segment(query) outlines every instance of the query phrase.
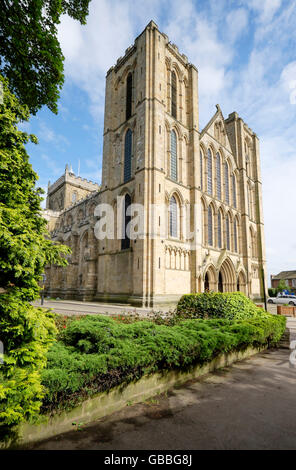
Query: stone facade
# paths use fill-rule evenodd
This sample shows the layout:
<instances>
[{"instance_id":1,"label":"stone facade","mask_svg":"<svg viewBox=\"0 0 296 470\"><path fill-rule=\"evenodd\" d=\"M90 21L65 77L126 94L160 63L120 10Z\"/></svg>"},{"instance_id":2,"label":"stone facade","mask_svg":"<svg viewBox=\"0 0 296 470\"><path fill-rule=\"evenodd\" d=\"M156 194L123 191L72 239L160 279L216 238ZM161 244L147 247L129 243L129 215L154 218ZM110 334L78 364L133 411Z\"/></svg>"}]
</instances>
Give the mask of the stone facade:
<instances>
[{"instance_id":1,"label":"stone facade","mask_svg":"<svg viewBox=\"0 0 296 470\"><path fill-rule=\"evenodd\" d=\"M49 188L46 214L53 239L72 247L68 268L52 267L47 269L46 293L53 296L129 303L146 306L177 302L182 294L209 290L232 291L241 290L254 299L262 298L266 286L264 233L259 148L259 138L235 112L225 120L218 104L214 117L203 130L199 129L198 71L158 27L152 20L135 42L107 73L106 82L102 183L100 188L91 183L86 187L68 172ZM94 208L99 204L110 204L114 210L117 220L121 218L118 197L127 195L133 204L140 204L145 208L142 236L124 245L119 238L99 240L94 236L94 227L98 219L94 214ZM153 220L150 216L150 204L156 205L156 213ZM77 203L70 198L75 186L77 190ZM194 232L194 240L188 238L186 226Z\"/></svg>"}]
</instances>

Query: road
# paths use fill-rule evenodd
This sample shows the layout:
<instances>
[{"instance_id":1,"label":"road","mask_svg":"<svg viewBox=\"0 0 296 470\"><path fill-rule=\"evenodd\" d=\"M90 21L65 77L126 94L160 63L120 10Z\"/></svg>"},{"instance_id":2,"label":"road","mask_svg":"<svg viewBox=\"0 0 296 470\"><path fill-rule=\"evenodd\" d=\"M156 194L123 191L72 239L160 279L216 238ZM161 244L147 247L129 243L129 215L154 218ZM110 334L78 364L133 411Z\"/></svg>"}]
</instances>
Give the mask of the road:
<instances>
[{"instance_id":1,"label":"road","mask_svg":"<svg viewBox=\"0 0 296 470\"><path fill-rule=\"evenodd\" d=\"M210 449L296 449L296 368L289 363L290 350L280 349L266 352L195 381L188 382L185 386L173 389L170 393L155 397L142 404L132 405L113 415L81 428L34 445L31 449L96 449L101 450L145 449L150 450L165 449L169 450Z\"/></svg>"}]
</instances>

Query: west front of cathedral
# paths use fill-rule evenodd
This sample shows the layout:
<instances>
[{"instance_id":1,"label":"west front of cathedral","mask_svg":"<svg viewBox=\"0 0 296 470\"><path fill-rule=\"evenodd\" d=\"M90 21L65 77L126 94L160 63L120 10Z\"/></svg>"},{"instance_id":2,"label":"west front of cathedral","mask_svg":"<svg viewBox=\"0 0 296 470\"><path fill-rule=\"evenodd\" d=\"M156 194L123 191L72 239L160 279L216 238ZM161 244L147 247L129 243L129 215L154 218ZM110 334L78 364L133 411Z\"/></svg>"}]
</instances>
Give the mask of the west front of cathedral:
<instances>
[{"instance_id":1,"label":"west front of cathedral","mask_svg":"<svg viewBox=\"0 0 296 470\"><path fill-rule=\"evenodd\" d=\"M198 71L158 27L152 20L125 53L107 73L106 84L102 181L100 186L77 176L67 167L64 174L56 182L49 186L45 214L52 239L71 247L72 253L69 257L67 267L50 266L46 269L45 295L67 299L93 300L151 307L164 304L174 304L184 294L193 292L216 291L226 292L241 291L253 299L262 299L266 286L265 249L259 147L258 137L235 112L224 118L218 104L215 114L202 131L199 127ZM102 215L97 207L111 207L115 222L114 236L100 239L96 236L95 228ZM136 207L143 207L144 218L138 237L129 237L129 224ZM122 220L123 236L117 237L117 222ZM189 240L188 229L194 234ZM151 217L151 205L156 209Z\"/></svg>"}]
</instances>

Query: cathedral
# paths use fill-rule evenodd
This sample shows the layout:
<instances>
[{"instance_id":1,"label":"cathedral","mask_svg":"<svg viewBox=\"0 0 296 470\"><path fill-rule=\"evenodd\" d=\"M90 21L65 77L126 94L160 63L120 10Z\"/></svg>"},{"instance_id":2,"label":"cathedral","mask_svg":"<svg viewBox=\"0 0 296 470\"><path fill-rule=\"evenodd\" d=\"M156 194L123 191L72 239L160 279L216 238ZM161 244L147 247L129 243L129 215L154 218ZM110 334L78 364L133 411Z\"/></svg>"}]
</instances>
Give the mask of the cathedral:
<instances>
[{"instance_id":1,"label":"cathedral","mask_svg":"<svg viewBox=\"0 0 296 470\"><path fill-rule=\"evenodd\" d=\"M125 53L107 73L106 80L102 181L100 185L77 176L66 166L65 173L55 182L49 185L44 215L48 221L48 229L53 240L69 246L72 250L67 267L50 266L46 270L45 294L53 297L129 304L139 306L174 305L183 294L208 291L232 292L241 291L254 300L262 299L266 288L266 268L259 147L258 137L235 111L225 119L218 104L211 120L203 130L199 128L198 71L152 20ZM114 216L115 224L106 237L98 236L96 228L109 212ZM130 237L130 222L139 209L143 207L143 216Z\"/></svg>"}]
</instances>

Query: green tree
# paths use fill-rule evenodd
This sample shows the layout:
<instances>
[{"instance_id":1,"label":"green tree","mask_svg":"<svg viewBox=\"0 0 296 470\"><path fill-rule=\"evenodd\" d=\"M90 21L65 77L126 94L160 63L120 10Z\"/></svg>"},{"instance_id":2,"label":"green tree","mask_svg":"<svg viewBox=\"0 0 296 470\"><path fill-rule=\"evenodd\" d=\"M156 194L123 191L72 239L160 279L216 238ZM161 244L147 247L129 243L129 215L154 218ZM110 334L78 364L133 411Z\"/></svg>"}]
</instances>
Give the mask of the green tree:
<instances>
[{"instance_id":1,"label":"green tree","mask_svg":"<svg viewBox=\"0 0 296 470\"><path fill-rule=\"evenodd\" d=\"M46 264L52 263L66 265L66 254L70 252L67 247L55 244L47 237L46 221L42 216L40 206L43 191L36 186L37 176L31 167L25 145L29 141L37 143L37 138L19 130L17 126L19 122L29 120L29 111L27 106L22 106L14 95L9 90L7 80L0 76L0 83L3 87L3 103L0 103L0 339L4 347L4 363L0 365L0 439L7 435L17 424L38 412L43 394L39 373L46 363L46 352L55 335L55 329L52 314L32 306L31 302L39 296L39 282Z\"/></svg>"},{"instance_id":2,"label":"green tree","mask_svg":"<svg viewBox=\"0 0 296 470\"><path fill-rule=\"evenodd\" d=\"M280 280L277 288L275 289L277 289L277 293L280 292L281 292L285 290L290 290L290 289L285 280Z\"/></svg>"},{"instance_id":3,"label":"green tree","mask_svg":"<svg viewBox=\"0 0 296 470\"><path fill-rule=\"evenodd\" d=\"M8 78L10 90L19 98L21 104L27 104L31 113L35 114L43 105L47 105L50 110L57 114L57 103L64 80L63 65L64 59L57 36L57 26L62 15L67 14L85 25L90 0L1 0L0 23L0 74Z\"/></svg>"}]
</instances>

